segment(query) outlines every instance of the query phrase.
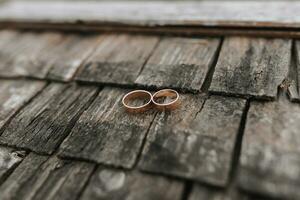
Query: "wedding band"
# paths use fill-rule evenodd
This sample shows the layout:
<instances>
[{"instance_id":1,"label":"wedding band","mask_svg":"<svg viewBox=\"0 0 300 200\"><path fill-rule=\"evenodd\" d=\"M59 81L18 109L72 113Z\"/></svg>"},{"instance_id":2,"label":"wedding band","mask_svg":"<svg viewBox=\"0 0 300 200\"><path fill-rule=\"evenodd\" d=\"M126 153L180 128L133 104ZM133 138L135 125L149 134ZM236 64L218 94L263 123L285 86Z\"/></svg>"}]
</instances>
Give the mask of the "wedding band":
<instances>
[{"instance_id":1,"label":"wedding band","mask_svg":"<svg viewBox=\"0 0 300 200\"><path fill-rule=\"evenodd\" d=\"M147 110L151 107L152 100L152 96L150 92L143 90L135 90L128 93L123 97L122 102L122 103L127 111L129 112L136 113L143 112ZM135 99L149 99L146 103L140 106L131 106L130 107L129 102Z\"/></svg>"},{"instance_id":2,"label":"wedding band","mask_svg":"<svg viewBox=\"0 0 300 200\"><path fill-rule=\"evenodd\" d=\"M152 98L152 102L155 106L157 109L162 110L171 110L175 109L180 105L179 96L178 92L172 89L162 89L164 90L160 90L153 95ZM162 97L174 97L175 99L170 102L166 103L160 103L156 100L159 98L161 98Z\"/></svg>"}]
</instances>

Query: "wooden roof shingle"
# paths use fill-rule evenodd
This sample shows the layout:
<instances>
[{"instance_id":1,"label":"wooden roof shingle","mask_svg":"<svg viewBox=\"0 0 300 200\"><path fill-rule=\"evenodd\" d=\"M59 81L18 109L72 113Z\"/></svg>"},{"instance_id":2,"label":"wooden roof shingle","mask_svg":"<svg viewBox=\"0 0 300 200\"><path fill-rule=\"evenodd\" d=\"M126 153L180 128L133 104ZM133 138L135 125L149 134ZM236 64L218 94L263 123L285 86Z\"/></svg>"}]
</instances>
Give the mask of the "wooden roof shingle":
<instances>
[{"instance_id":1,"label":"wooden roof shingle","mask_svg":"<svg viewBox=\"0 0 300 200\"><path fill-rule=\"evenodd\" d=\"M165 2L147 3L131 2L127 4L119 2L30 2L15 1L0 4L0 54L0 199L8 200L69 199L156 199L160 200L230 199L234 200L281 199L295 200L300 198L299 183L300 170L299 159L299 66L300 44L298 40L300 19L293 14L300 6L298 2L283 3L241 2L209 2L179 3ZM133 89L147 89L152 93L166 87L176 89L180 95L181 105L177 110L163 112L153 109L143 113L135 114L125 112L121 100L124 94Z\"/></svg>"}]
</instances>

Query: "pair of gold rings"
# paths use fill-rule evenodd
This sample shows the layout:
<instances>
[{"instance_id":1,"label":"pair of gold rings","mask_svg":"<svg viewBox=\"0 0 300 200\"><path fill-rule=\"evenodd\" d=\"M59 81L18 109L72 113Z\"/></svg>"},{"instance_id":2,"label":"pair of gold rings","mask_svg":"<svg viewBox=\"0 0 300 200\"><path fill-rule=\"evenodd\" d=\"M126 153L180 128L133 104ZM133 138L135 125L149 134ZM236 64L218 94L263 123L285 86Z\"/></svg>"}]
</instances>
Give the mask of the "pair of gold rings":
<instances>
[{"instance_id":1,"label":"pair of gold rings","mask_svg":"<svg viewBox=\"0 0 300 200\"><path fill-rule=\"evenodd\" d=\"M130 112L137 113L146 111L153 107L157 108L157 109L162 111L167 110L173 110L177 108L180 104L179 96L178 92L172 89L164 89L158 91L152 95L149 91L143 90L135 90L128 93L123 97L122 101L123 105L128 112ZM141 99L145 101L146 102L142 105L136 106L132 106L131 107L130 102L135 100L137 99ZM168 97L172 99L171 101L166 103L160 101Z\"/></svg>"}]
</instances>

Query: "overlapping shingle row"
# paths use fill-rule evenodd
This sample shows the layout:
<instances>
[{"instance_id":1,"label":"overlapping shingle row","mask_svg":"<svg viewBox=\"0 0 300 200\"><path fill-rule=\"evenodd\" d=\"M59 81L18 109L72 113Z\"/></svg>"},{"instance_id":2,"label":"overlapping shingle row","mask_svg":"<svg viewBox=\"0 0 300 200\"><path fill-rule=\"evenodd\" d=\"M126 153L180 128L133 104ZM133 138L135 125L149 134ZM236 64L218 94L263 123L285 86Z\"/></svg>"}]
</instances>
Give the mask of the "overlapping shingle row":
<instances>
[{"instance_id":1,"label":"overlapping shingle row","mask_svg":"<svg viewBox=\"0 0 300 200\"><path fill-rule=\"evenodd\" d=\"M0 196L4 199L22 198L14 195L21 192L27 199L39 199L44 195L49 195L49 199L63 197L69 198L116 199L126 196L131 199L138 199L145 194L144 199L158 198L163 199L186 198L193 199L226 195L233 199L250 198L248 194L242 194L235 188L240 188L244 191L282 198L294 198L299 195L297 188L300 168L298 164L297 132L298 104L290 102L285 92L293 87L298 92L297 68L299 63L292 50L298 53L297 42L292 46L292 40L227 37L223 39L166 37L120 34L84 36L73 34L2 31L0 35L1 47L9 46L15 39L15 44L6 49L0 48L0 54L3 59L0 69L1 76L6 78L0 80L0 144L7 146L0 149L0 180ZM182 104L180 108L172 112L158 112L154 110L140 115L130 115L124 112L120 99L130 90L124 87L149 89L169 87L174 88L181 92ZM24 158L15 152L11 148L28 151ZM31 49L27 45L28 41L35 43ZM279 87L281 92L280 99L276 98ZM70 195L71 189L79 192ZM55 80L65 81L69 83L60 83ZM193 189L188 187L194 183ZM17 46L21 47L15 52Z\"/></svg>"}]
</instances>

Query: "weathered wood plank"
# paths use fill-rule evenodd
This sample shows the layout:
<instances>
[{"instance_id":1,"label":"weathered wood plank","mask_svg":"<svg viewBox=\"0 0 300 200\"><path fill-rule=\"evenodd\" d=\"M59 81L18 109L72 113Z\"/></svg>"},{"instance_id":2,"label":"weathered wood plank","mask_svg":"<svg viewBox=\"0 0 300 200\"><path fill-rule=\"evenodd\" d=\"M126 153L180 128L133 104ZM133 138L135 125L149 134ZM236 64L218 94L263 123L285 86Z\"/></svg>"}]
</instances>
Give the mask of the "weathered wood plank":
<instances>
[{"instance_id":1,"label":"weathered wood plank","mask_svg":"<svg viewBox=\"0 0 300 200\"><path fill-rule=\"evenodd\" d=\"M2 183L7 177L21 161L22 161L25 154L25 152L19 151L17 151L13 149L4 147L0 147L0 186Z\"/></svg>"},{"instance_id":2,"label":"weathered wood plank","mask_svg":"<svg viewBox=\"0 0 300 200\"><path fill-rule=\"evenodd\" d=\"M140 199L147 200L151 200L155 199L160 200L180 200L183 190L183 183L175 180L166 178L161 176L157 176L145 174L137 171L126 171L103 168L99 168L95 173L83 194L81 199L100 200L117 200L121 199L140 200Z\"/></svg>"},{"instance_id":3,"label":"weathered wood plank","mask_svg":"<svg viewBox=\"0 0 300 200\"><path fill-rule=\"evenodd\" d=\"M40 95L39 95L32 101L13 118L11 122L4 131L0 138L0 143L21 148L29 149L41 153L52 153L55 149L69 133L70 129L93 98L96 95L97 87L78 86L74 84L68 84L52 83L44 89Z\"/></svg>"},{"instance_id":4,"label":"weathered wood plank","mask_svg":"<svg viewBox=\"0 0 300 200\"><path fill-rule=\"evenodd\" d=\"M95 100L87 110L85 111L76 124L71 133L61 145L60 156L90 160L100 163L117 166L121 166L127 168L131 168L134 164L139 153L143 140L152 121L155 115L153 111L146 112L141 115L136 115L128 114L124 109L121 102L122 97L129 91L126 90L108 87L103 89Z\"/></svg>"},{"instance_id":5,"label":"weathered wood plank","mask_svg":"<svg viewBox=\"0 0 300 200\"><path fill-rule=\"evenodd\" d=\"M183 95L181 108L170 113L162 113L156 117L150 129L139 166L143 170L173 175L200 181L214 185L223 186L227 183L232 160L232 156L245 103L245 100L228 97L211 96L204 104L204 98L197 95Z\"/></svg>"},{"instance_id":6,"label":"weathered wood plank","mask_svg":"<svg viewBox=\"0 0 300 200\"><path fill-rule=\"evenodd\" d=\"M92 164L82 162L70 161L64 161L53 157L49 159L45 156L41 156L33 153L30 153L24 160L1 186L0 189L0 198L4 200L19 200L23 199L30 200L46 199L44 200L57 199L76 199L87 181L95 166Z\"/></svg>"},{"instance_id":7,"label":"weathered wood plank","mask_svg":"<svg viewBox=\"0 0 300 200\"><path fill-rule=\"evenodd\" d=\"M294 57L292 59L289 73L289 77L287 81L286 86L288 87L288 91L290 99L293 101L300 101L299 89L300 73L299 69L300 67L300 41L295 41L294 50L293 48L294 53L293 55Z\"/></svg>"},{"instance_id":8,"label":"weathered wood plank","mask_svg":"<svg viewBox=\"0 0 300 200\"><path fill-rule=\"evenodd\" d=\"M190 195L189 196L188 200L267 200L271 200L272 198L255 196L253 195L246 194L240 191L235 187L237 186L231 186L230 188L226 189L221 189L219 188L206 186L198 184L194 184Z\"/></svg>"},{"instance_id":9,"label":"weathered wood plank","mask_svg":"<svg viewBox=\"0 0 300 200\"><path fill-rule=\"evenodd\" d=\"M24 32L15 32L1 31L0 38L4 40L0 44L1 49L0 54L1 63L0 66L0 76L5 77L13 77L26 76L38 78L47 78L64 81L69 81L74 75L77 70L85 60L91 53L101 38L100 36L81 36L73 34L61 34L53 32L42 33Z\"/></svg>"},{"instance_id":10,"label":"weathered wood plank","mask_svg":"<svg viewBox=\"0 0 300 200\"><path fill-rule=\"evenodd\" d=\"M152 26L161 26L174 25L180 26L184 25L189 26L224 27L266 27L271 28L275 27L292 28L300 28L300 16L293 14L300 10L300 2L295 1L287 2L270 1L268 2L255 2L251 1L245 2L234 1L216 2L212 1L190 2L138 2L132 1L126 2L85 2L57 1L54 3L51 1L27 2L21 1L13 1L6 4L0 8L0 18L2 22L29 22L59 24L74 24L78 22L81 24L87 24L92 23L94 25L106 23L111 24L122 24ZM35 15L28 15L28 13L35 13Z\"/></svg>"},{"instance_id":11,"label":"weathered wood plank","mask_svg":"<svg viewBox=\"0 0 300 200\"><path fill-rule=\"evenodd\" d=\"M140 85L158 88L164 88L169 87L178 88L182 90L199 91L201 88L207 75L216 56L218 47L220 41L217 39L184 38L175 38L169 37L163 39L155 50L141 73L135 82Z\"/></svg>"},{"instance_id":12,"label":"weathered wood plank","mask_svg":"<svg viewBox=\"0 0 300 200\"><path fill-rule=\"evenodd\" d=\"M240 195L238 199L238 196L236 192L236 191L229 192L223 189L210 187L197 184L194 184L190 195L189 196L188 200L211 200L245 200L241 198L240 199Z\"/></svg>"},{"instance_id":13,"label":"weathered wood plank","mask_svg":"<svg viewBox=\"0 0 300 200\"><path fill-rule=\"evenodd\" d=\"M300 199L300 194L299 190L300 182L300 160L299 156L300 148L300 139L299 135L300 123L300 105L288 101L285 96L280 96L279 101L273 102L252 102L248 113L243 142L240 163L239 184L242 189L256 193L286 199Z\"/></svg>"},{"instance_id":14,"label":"weathered wood plank","mask_svg":"<svg viewBox=\"0 0 300 200\"><path fill-rule=\"evenodd\" d=\"M117 35L107 35L98 46L94 53L92 55L87 61L78 75L77 80L82 81L102 83L119 84L133 84L143 66L153 50L158 41L159 37L151 36L132 35L120 34Z\"/></svg>"},{"instance_id":15,"label":"weathered wood plank","mask_svg":"<svg viewBox=\"0 0 300 200\"><path fill-rule=\"evenodd\" d=\"M229 37L225 39L222 47L209 90L212 92L231 95L248 96L252 96L256 98L273 99L277 96L277 88L287 76L291 57L291 40L279 39L248 38L242 37Z\"/></svg>"},{"instance_id":16,"label":"weathered wood plank","mask_svg":"<svg viewBox=\"0 0 300 200\"><path fill-rule=\"evenodd\" d=\"M4 47L0 49L1 58L0 71L0 76L5 77L20 77L25 76L39 78L44 78L48 72L51 67L50 60L46 57L45 59L42 55L47 55L48 49L57 45L61 43L63 36L62 34L49 32L40 34L31 32L25 32L23 33L18 33L17 37L11 39L10 43L9 43Z\"/></svg>"},{"instance_id":17,"label":"weathered wood plank","mask_svg":"<svg viewBox=\"0 0 300 200\"><path fill-rule=\"evenodd\" d=\"M98 43L103 38L100 36L83 36L72 34L73 35L65 35L64 41L61 44L47 52L48 59L52 66L48 72L47 78L57 80L67 81L71 80L79 68L82 64L93 51Z\"/></svg>"},{"instance_id":18,"label":"weathered wood plank","mask_svg":"<svg viewBox=\"0 0 300 200\"><path fill-rule=\"evenodd\" d=\"M0 45L1 49L5 47L7 44L8 43L12 41L12 40L17 38L15 37L19 34L16 33L18 33L17 31L7 30L1 30L0 33ZM0 55L1 57L0 58L2 58L2 52L0 51L1 54Z\"/></svg>"},{"instance_id":19,"label":"weathered wood plank","mask_svg":"<svg viewBox=\"0 0 300 200\"><path fill-rule=\"evenodd\" d=\"M45 82L38 81L22 80L0 80L0 135L4 128L4 126L19 109L23 106L45 86Z\"/></svg>"}]
</instances>

